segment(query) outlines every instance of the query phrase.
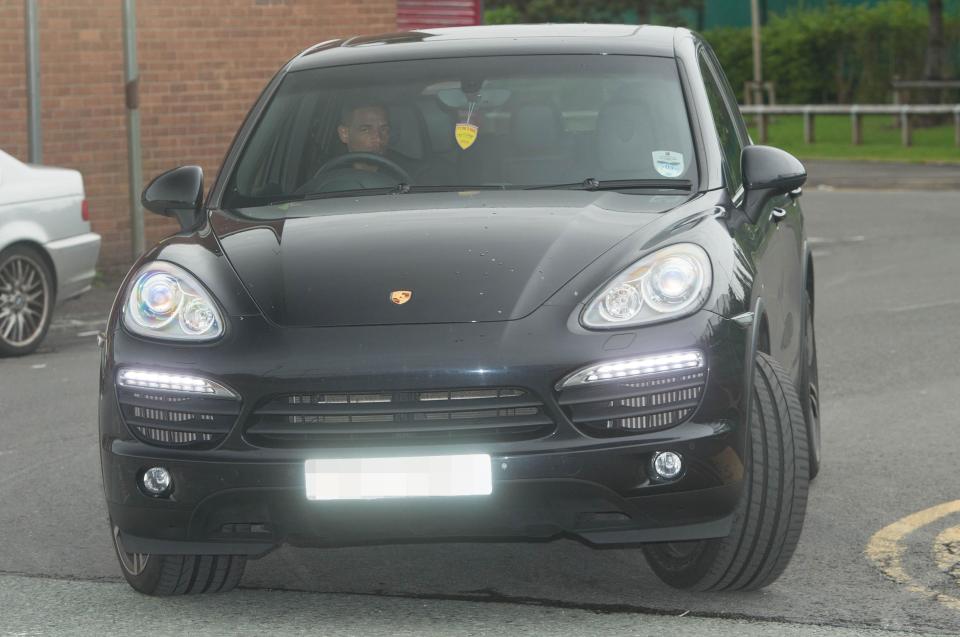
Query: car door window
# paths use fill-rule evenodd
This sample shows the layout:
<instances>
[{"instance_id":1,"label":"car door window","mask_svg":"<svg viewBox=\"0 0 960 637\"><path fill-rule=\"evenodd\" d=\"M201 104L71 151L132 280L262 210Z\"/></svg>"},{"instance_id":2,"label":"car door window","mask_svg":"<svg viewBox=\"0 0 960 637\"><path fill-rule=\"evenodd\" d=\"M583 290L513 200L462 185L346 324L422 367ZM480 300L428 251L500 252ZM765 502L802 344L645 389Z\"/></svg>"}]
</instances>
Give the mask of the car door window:
<instances>
[{"instance_id":1,"label":"car door window","mask_svg":"<svg viewBox=\"0 0 960 637\"><path fill-rule=\"evenodd\" d=\"M740 138L737 125L730 111L722 91L720 82L713 67L701 52L699 59L700 68L715 124L719 141L725 160L724 172L731 194L737 193L742 186L741 164L740 160L743 144Z\"/></svg>"}]
</instances>

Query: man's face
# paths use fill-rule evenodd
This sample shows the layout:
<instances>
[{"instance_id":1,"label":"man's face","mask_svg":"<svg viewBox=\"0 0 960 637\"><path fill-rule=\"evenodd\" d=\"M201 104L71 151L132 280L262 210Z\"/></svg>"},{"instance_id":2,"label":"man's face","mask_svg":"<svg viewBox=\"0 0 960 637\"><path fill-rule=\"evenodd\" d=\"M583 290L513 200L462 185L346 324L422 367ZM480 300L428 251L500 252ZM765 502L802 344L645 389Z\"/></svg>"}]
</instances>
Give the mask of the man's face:
<instances>
[{"instance_id":1,"label":"man's face","mask_svg":"<svg viewBox=\"0 0 960 637\"><path fill-rule=\"evenodd\" d=\"M355 108L351 114L349 124L338 126L338 134L341 140L347 147L349 152L366 152L384 156L389 141L390 129L387 118L387 114L382 107L374 106L367 106Z\"/></svg>"}]
</instances>

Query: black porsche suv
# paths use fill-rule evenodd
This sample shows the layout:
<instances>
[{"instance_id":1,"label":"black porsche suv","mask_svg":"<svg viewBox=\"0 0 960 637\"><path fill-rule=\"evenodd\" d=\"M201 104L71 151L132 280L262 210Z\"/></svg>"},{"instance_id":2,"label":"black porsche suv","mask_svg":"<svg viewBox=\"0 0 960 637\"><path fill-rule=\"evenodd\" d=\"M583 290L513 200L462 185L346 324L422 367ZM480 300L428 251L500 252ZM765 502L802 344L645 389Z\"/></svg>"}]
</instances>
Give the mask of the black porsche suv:
<instances>
[{"instance_id":1,"label":"black porsche suv","mask_svg":"<svg viewBox=\"0 0 960 637\"><path fill-rule=\"evenodd\" d=\"M228 590L239 582L246 562L284 544L317 547L414 540L577 537L592 545L633 545L640 548L659 577L672 586L697 590L756 589L782 574L797 544L805 513L808 482L819 470L820 444L812 262L799 203L806 171L785 151L751 144L733 95L710 48L691 31L647 26L555 25L432 30L326 42L296 55L271 81L246 118L205 200L202 170L188 165L158 176L142 194L147 209L178 219L182 230L151 249L130 269L113 308L101 352L100 432L103 481L116 550L126 580L141 593L164 595Z\"/></svg>"}]
</instances>

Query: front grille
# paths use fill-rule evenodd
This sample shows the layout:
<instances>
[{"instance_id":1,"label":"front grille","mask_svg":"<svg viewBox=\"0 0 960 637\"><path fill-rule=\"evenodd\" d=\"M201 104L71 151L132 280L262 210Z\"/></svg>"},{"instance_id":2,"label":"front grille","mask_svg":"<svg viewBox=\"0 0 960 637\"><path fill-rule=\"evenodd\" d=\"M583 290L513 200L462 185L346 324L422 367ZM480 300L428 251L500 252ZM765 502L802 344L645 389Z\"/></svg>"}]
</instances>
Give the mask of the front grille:
<instances>
[{"instance_id":1,"label":"front grille","mask_svg":"<svg viewBox=\"0 0 960 637\"><path fill-rule=\"evenodd\" d=\"M234 424L240 411L240 401L201 396L176 394L147 389L118 387L117 391L122 416L132 433L142 441L163 447L200 449L213 447L222 442Z\"/></svg>"},{"instance_id":2,"label":"front grille","mask_svg":"<svg viewBox=\"0 0 960 637\"><path fill-rule=\"evenodd\" d=\"M253 536L267 536L271 534L272 530L269 524L265 523L251 523L228 523L222 524L219 530L220 534L233 537L244 536L248 537Z\"/></svg>"},{"instance_id":3,"label":"front grille","mask_svg":"<svg viewBox=\"0 0 960 637\"><path fill-rule=\"evenodd\" d=\"M262 447L381 445L424 443L498 442L530 439L546 436L554 430L554 422L545 414L541 400L527 390L518 388L484 388L478 389L428 390L424 391L305 393L279 395L271 398L253 413L245 433L248 442Z\"/></svg>"},{"instance_id":4,"label":"front grille","mask_svg":"<svg viewBox=\"0 0 960 637\"><path fill-rule=\"evenodd\" d=\"M666 428L679 424L691 416L699 404L706 383L706 372L685 370L634 380L581 385L565 389L559 394L558 401L571 421L587 434L601 437L627 435Z\"/></svg>"}]
</instances>

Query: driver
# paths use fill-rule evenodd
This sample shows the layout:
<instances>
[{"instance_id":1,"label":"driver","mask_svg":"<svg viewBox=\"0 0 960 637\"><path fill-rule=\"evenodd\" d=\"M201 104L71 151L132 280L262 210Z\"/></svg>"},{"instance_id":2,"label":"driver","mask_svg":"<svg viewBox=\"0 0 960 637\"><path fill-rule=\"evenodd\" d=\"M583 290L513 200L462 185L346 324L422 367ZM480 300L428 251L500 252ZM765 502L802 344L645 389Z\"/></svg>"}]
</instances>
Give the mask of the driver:
<instances>
[{"instance_id":1,"label":"driver","mask_svg":"<svg viewBox=\"0 0 960 637\"><path fill-rule=\"evenodd\" d=\"M347 149L346 153L329 161L318 169L313 178L301 187L301 192L326 192L376 188L395 186L401 181L406 182L410 179L405 170L389 157L388 147L391 131L386 107L377 101L350 102L343 107L336 133Z\"/></svg>"},{"instance_id":2,"label":"driver","mask_svg":"<svg viewBox=\"0 0 960 637\"><path fill-rule=\"evenodd\" d=\"M349 153L365 152L381 156L385 156L390 137L390 127L386 108L380 103L367 103L365 104L348 104L342 109L340 123L336 130L341 141L345 144ZM359 161L352 164L354 169L374 172L378 172L378 165Z\"/></svg>"}]
</instances>

